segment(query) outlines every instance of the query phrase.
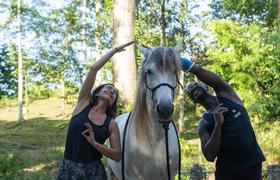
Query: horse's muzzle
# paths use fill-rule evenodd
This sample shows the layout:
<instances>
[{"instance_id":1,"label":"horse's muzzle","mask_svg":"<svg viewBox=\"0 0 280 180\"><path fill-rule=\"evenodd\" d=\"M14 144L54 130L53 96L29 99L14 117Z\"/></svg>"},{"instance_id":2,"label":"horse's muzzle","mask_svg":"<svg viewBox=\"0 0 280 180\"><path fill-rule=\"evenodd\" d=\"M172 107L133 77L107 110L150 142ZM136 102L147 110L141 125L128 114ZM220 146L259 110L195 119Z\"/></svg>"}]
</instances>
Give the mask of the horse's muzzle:
<instances>
[{"instance_id":1,"label":"horse's muzzle","mask_svg":"<svg viewBox=\"0 0 280 180\"><path fill-rule=\"evenodd\" d=\"M172 103L159 103L156 107L157 112L159 116L162 120L160 121L171 121L171 117L173 113L174 109L174 107Z\"/></svg>"}]
</instances>

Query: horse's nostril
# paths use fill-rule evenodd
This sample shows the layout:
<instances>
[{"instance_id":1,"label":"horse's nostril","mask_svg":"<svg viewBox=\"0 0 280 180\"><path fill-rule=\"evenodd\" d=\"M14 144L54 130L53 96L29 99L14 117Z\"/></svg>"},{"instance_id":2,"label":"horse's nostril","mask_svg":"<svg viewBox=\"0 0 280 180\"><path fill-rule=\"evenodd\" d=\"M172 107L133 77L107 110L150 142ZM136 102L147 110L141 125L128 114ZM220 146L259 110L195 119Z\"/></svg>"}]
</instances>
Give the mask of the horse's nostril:
<instances>
[{"instance_id":1,"label":"horse's nostril","mask_svg":"<svg viewBox=\"0 0 280 180\"><path fill-rule=\"evenodd\" d=\"M162 118L169 118L173 113L174 107L172 103L167 103L169 104L158 104L156 108L159 116Z\"/></svg>"}]
</instances>

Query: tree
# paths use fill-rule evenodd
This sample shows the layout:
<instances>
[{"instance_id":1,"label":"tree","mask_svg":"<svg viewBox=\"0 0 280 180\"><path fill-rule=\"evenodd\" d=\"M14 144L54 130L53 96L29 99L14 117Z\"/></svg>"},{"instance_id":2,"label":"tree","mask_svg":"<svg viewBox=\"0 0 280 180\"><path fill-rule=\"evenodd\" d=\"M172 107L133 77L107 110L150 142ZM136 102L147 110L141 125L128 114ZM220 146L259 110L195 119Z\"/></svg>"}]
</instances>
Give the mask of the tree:
<instances>
[{"instance_id":1,"label":"tree","mask_svg":"<svg viewBox=\"0 0 280 180\"><path fill-rule=\"evenodd\" d=\"M260 121L277 121L280 117L280 110L279 105L280 100L279 93L280 82L279 73L280 66L279 59L280 50L279 45L280 39L280 35L278 31L271 32L268 33L266 28L261 27L257 24L245 25L240 25L239 23L226 20L220 20L213 24L209 29L213 29L215 36L215 42L209 47L208 54L209 60L213 63L209 67L220 75L233 86L248 107L249 111L252 115L257 116Z\"/></svg>"},{"instance_id":2,"label":"tree","mask_svg":"<svg viewBox=\"0 0 280 180\"><path fill-rule=\"evenodd\" d=\"M256 0L244 1L240 1L234 0L236 1L228 0L214 0L211 5L213 9L213 13L214 17L222 18L225 19L229 19L237 21L243 21L249 23L257 21L261 21L265 23L265 26L271 27L275 26L278 20L277 19L277 7L278 3L277 2L278 0L265 1Z\"/></svg>"},{"instance_id":3,"label":"tree","mask_svg":"<svg viewBox=\"0 0 280 180\"><path fill-rule=\"evenodd\" d=\"M87 19L87 8L88 4L87 0L83 0L83 5L82 9L83 9L82 19L83 27L82 31L83 37L83 50L84 58L83 56L85 64L86 64L87 60L87 37L86 39L87 35L86 31Z\"/></svg>"},{"instance_id":4,"label":"tree","mask_svg":"<svg viewBox=\"0 0 280 180\"><path fill-rule=\"evenodd\" d=\"M219 20L213 24L210 28L215 36L215 40L210 48L208 52L209 58L214 64L210 66L222 75L236 88L240 95L245 100L245 104L249 107L249 113L261 121L275 121L279 119L279 97L278 92L280 83L278 74L280 69L279 60L280 59L279 52L280 51L279 44L280 35L279 32L279 1L275 0L269 1L240 1L216 0L211 4L214 9L213 14L217 19L231 19L227 21L223 20Z\"/></svg>"},{"instance_id":5,"label":"tree","mask_svg":"<svg viewBox=\"0 0 280 180\"><path fill-rule=\"evenodd\" d=\"M119 90L121 99L124 103L127 108L132 102L136 87L136 63L135 50L135 46L131 46L127 47L125 51L114 55L113 60L113 74L114 82L116 86ZM113 45L116 46L129 41L135 39L134 25L135 15L135 0L114 0L113 5Z\"/></svg>"},{"instance_id":6,"label":"tree","mask_svg":"<svg viewBox=\"0 0 280 180\"><path fill-rule=\"evenodd\" d=\"M17 88L17 77L15 74L16 67L17 67L15 59L13 59L13 54L12 56L9 52L8 46L5 44L1 46L0 51L0 88L0 99L4 98L5 97L10 97L14 95L15 95Z\"/></svg>"},{"instance_id":7,"label":"tree","mask_svg":"<svg viewBox=\"0 0 280 180\"><path fill-rule=\"evenodd\" d=\"M20 12L21 4L21 0L18 0L17 3L17 32L18 40L17 44L18 54L18 103L19 109L18 120L20 121L24 120L23 117L23 108L22 110L23 104L23 71L22 64L23 64L22 60L22 56L21 37L21 10Z\"/></svg>"},{"instance_id":8,"label":"tree","mask_svg":"<svg viewBox=\"0 0 280 180\"><path fill-rule=\"evenodd\" d=\"M4 0L0 3L0 7L6 9L4 10L9 11L9 14L7 19L4 23L0 25L0 31L6 28L11 22L17 18L17 0L7 1L8 0Z\"/></svg>"}]
</instances>

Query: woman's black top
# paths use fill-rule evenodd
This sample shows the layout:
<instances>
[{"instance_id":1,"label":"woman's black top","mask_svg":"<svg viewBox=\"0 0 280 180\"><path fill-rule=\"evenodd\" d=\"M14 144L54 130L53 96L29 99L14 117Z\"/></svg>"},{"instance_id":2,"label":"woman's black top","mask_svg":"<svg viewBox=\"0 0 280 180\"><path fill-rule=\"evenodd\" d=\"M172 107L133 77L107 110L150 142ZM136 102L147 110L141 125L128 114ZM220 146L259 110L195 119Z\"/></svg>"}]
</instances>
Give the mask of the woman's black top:
<instances>
[{"instance_id":1,"label":"woman's black top","mask_svg":"<svg viewBox=\"0 0 280 180\"><path fill-rule=\"evenodd\" d=\"M85 125L84 124L88 122L91 124L95 137L96 141L101 144L104 144L109 135L109 126L111 119L109 116L107 116L103 125L97 125L92 122L88 117L88 115L91 109L90 105L87 106L87 107L83 109L80 113L72 117L69 124L68 129L66 140L66 144L65 148L64 157L69 160L76 162L85 163L87 163L99 160L102 158L102 154L91 145L81 133L87 129Z\"/></svg>"}]
</instances>

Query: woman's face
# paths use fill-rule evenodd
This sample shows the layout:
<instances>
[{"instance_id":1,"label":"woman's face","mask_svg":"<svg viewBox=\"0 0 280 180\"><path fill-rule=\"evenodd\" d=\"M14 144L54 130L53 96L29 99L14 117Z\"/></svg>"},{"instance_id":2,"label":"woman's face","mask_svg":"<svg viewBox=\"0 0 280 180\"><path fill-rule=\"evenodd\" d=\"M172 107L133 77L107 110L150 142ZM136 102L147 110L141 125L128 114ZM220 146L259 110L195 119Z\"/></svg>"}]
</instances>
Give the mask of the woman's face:
<instances>
[{"instance_id":1,"label":"woman's face","mask_svg":"<svg viewBox=\"0 0 280 180\"><path fill-rule=\"evenodd\" d=\"M109 104L112 105L116 99L118 91L117 90L113 85L105 85L98 94L97 94L99 98L101 98L109 100Z\"/></svg>"}]
</instances>

